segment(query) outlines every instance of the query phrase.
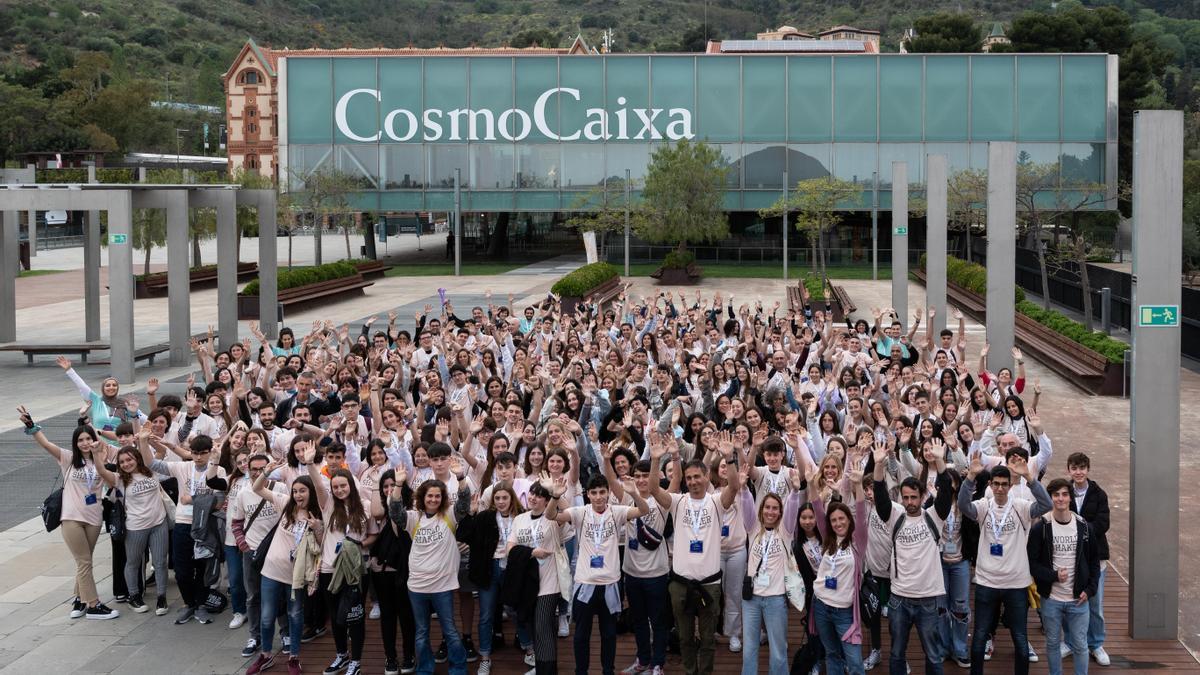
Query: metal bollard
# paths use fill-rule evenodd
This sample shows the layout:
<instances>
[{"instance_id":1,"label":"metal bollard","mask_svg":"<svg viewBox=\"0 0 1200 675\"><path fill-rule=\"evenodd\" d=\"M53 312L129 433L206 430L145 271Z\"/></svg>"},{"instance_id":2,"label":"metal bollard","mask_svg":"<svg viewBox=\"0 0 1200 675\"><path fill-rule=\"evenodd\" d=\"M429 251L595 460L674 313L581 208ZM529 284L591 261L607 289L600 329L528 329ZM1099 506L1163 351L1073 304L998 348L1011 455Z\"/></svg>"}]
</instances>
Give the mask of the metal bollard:
<instances>
[{"instance_id":1,"label":"metal bollard","mask_svg":"<svg viewBox=\"0 0 1200 675\"><path fill-rule=\"evenodd\" d=\"M1111 335L1110 313L1111 297L1111 289L1107 287L1100 288L1101 320L1102 331L1107 335Z\"/></svg>"}]
</instances>

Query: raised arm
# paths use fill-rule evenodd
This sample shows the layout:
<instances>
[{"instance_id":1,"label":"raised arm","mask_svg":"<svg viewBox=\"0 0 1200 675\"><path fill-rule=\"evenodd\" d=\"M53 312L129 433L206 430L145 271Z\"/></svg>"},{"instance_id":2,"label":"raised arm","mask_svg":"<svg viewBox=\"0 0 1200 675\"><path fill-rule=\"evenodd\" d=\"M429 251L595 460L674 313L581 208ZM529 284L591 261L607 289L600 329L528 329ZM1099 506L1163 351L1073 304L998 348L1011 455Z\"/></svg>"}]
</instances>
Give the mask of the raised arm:
<instances>
[{"instance_id":1,"label":"raised arm","mask_svg":"<svg viewBox=\"0 0 1200 675\"><path fill-rule=\"evenodd\" d=\"M656 499L662 509L669 510L671 506L671 495L662 489L660 479L660 466L662 458L667 454L667 446L663 443L661 435L656 432L651 431L649 441L649 449L651 456L651 464L649 478L649 484L652 496Z\"/></svg>"},{"instance_id":2,"label":"raised arm","mask_svg":"<svg viewBox=\"0 0 1200 675\"><path fill-rule=\"evenodd\" d=\"M64 452L63 449L49 441L49 440L42 431L42 427L34 423L31 415L24 406L19 406L18 411L21 420L25 427L25 433L33 437L36 442L56 461L61 461Z\"/></svg>"},{"instance_id":3,"label":"raised arm","mask_svg":"<svg viewBox=\"0 0 1200 675\"><path fill-rule=\"evenodd\" d=\"M971 460L967 475L960 488L957 496L959 511L965 516L978 522L979 516L973 503L973 498L975 490L975 477L984 469L978 454L973 454Z\"/></svg>"}]
</instances>

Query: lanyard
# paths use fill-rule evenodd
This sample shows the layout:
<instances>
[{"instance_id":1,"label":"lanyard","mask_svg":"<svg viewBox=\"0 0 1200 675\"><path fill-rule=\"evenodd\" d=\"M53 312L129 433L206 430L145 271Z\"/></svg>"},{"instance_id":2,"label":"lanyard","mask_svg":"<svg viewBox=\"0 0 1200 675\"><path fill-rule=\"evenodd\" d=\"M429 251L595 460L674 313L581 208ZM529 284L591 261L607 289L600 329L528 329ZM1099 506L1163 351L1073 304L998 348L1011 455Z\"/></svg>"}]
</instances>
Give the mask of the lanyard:
<instances>
[{"instance_id":1,"label":"lanyard","mask_svg":"<svg viewBox=\"0 0 1200 675\"><path fill-rule=\"evenodd\" d=\"M990 511L991 515L991 527L994 537L994 542L999 543L1003 527L1007 520L1010 514L1012 505L1011 500L1005 508L998 521L995 513Z\"/></svg>"},{"instance_id":2,"label":"lanyard","mask_svg":"<svg viewBox=\"0 0 1200 675\"><path fill-rule=\"evenodd\" d=\"M605 521L604 516L606 514L597 514L597 519L593 520L594 528L593 526L592 537L596 552L599 553L604 539L604 529L603 525Z\"/></svg>"},{"instance_id":3,"label":"lanyard","mask_svg":"<svg viewBox=\"0 0 1200 675\"><path fill-rule=\"evenodd\" d=\"M765 480L765 484L768 492L778 495L782 495L781 488L785 481L782 475L773 473L768 469L764 476Z\"/></svg>"},{"instance_id":4,"label":"lanyard","mask_svg":"<svg viewBox=\"0 0 1200 675\"><path fill-rule=\"evenodd\" d=\"M297 522L298 527L294 526L293 533L294 543L293 550L297 549L301 541L308 526L308 520Z\"/></svg>"},{"instance_id":5,"label":"lanyard","mask_svg":"<svg viewBox=\"0 0 1200 675\"><path fill-rule=\"evenodd\" d=\"M819 540L814 541L810 540L804 544L805 550L810 559L817 561L816 567L819 568L820 562L822 559L821 548L821 544Z\"/></svg>"},{"instance_id":6,"label":"lanyard","mask_svg":"<svg viewBox=\"0 0 1200 675\"><path fill-rule=\"evenodd\" d=\"M689 495L688 500L687 514L690 521L690 526L693 533L693 537L698 540L700 537L700 518L703 512L705 497L697 502L692 500Z\"/></svg>"},{"instance_id":7,"label":"lanyard","mask_svg":"<svg viewBox=\"0 0 1200 675\"><path fill-rule=\"evenodd\" d=\"M759 567L760 571L763 565L765 564L769 556L770 548L774 542L776 535L774 530L768 530L762 538L762 544Z\"/></svg>"},{"instance_id":8,"label":"lanyard","mask_svg":"<svg viewBox=\"0 0 1200 675\"><path fill-rule=\"evenodd\" d=\"M533 548L539 548L542 538L542 531L540 524L545 521L540 517L534 519L531 515L530 526L530 532Z\"/></svg>"},{"instance_id":9,"label":"lanyard","mask_svg":"<svg viewBox=\"0 0 1200 675\"><path fill-rule=\"evenodd\" d=\"M512 518L501 516L498 512L496 516L497 520L497 523L501 532L501 537L500 542L503 543L508 541L512 526Z\"/></svg>"},{"instance_id":10,"label":"lanyard","mask_svg":"<svg viewBox=\"0 0 1200 675\"><path fill-rule=\"evenodd\" d=\"M97 478L97 471L94 464L89 461L84 463L83 472L87 487L87 492L91 493Z\"/></svg>"}]
</instances>

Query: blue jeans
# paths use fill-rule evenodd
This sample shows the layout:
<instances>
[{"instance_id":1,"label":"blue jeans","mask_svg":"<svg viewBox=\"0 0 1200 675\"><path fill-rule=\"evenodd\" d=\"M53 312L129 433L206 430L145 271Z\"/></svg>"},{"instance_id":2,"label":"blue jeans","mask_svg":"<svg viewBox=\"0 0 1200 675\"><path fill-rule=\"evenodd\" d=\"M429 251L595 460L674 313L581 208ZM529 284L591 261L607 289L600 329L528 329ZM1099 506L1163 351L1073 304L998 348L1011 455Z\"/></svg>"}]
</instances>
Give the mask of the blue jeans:
<instances>
[{"instance_id":1,"label":"blue jeans","mask_svg":"<svg viewBox=\"0 0 1200 675\"><path fill-rule=\"evenodd\" d=\"M669 623L670 601L668 592L669 575L649 578L643 578L627 575L624 580L629 606L628 614L636 640L636 655L639 663L649 667L664 666L669 636Z\"/></svg>"},{"instance_id":2,"label":"blue jeans","mask_svg":"<svg viewBox=\"0 0 1200 675\"><path fill-rule=\"evenodd\" d=\"M500 566L500 559L492 559L492 584L487 588L478 589L480 614L478 619L479 641L479 652L481 656L486 657L492 653L493 627L493 622L498 611L499 600L505 572ZM523 649L532 645L532 639L529 635L527 626L517 623L517 638L520 645Z\"/></svg>"},{"instance_id":3,"label":"blue jeans","mask_svg":"<svg viewBox=\"0 0 1200 675\"><path fill-rule=\"evenodd\" d=\"M1075 675L1085 675L1088 671L1088 657L1087 638L1090 616L1089 608L1086 603L1064 602L1049 598L1043 598L1041 609L1042 621L1045 633L1047 656L1050 675L1062 675L1062 657L1060 651L1060 643L1064 636L1073 653Z\"/></svg>"},{"instance_id":4,"label":"blue jeans","mask_svg":"<svg viewBox=\"0 0 1200 675\"><path fill-rule=\"evenodd\" d=\"M941 654L969 663L969 646L967 642L970 613L969 597L970 587L970 564L965 559L956 563L942 563L942 573L946 595L944 599L947 610L941 621Z\"/></svg>"},{"instance_id":5,"label":"blue jeans","mask_svg":"<svg viewBox=\"0 0 1200 675\"><path fill-rule=\"evenodd\" d=\"M758 671L758 658L761 628L765 625L767 633L769 649L769 675L787 675L790 671L787 638L788 603L785 594L770 596L756 596L751 600L742 600L743 644L742 675L756 675Z\"/></svg>"},{"instance_id":6,"label":"blue jeans","mask_svg":"<svg viewBox=\"0 0 1200 675\"><path fill-rule=\"evenodd\" d=\"M912 627L916 626L918 636L925 654L925 671L927 675L938 675L943 672L944 655L938 635L938 631L945 608L945 595L931 598L906 598L892 593L888 603L888 618L891 637L890 658L890 671L892 675L903 675L907 674L906 652L909 635Z\"/></svg>"},{"instance_id":7,"label":"blue jeans","mask_svg":"<svg viewBox=\"0 0 1200 675\"><path fill-rule=\"evenodd\" d=\"M421 675L433 675L435 666L430 640L431 613L436 612L448 648L449 668L450 675L467 675L466 654L460 635L453 618L453 595L455 591L447 591L436 593L420 593L410 591L409 595L416 624L415 640L417 655L417 673Z\"/></svg>"},{"instance_id":8,"label":"blue jeans","mask_svg":"<svg viewBox=\"0 0 1200 675\"><path fill-rule=\"evenodd\" d=\"M1103 646L1106 637L1105 622L1103 611L1103 600L1104 584L1108 563L1102 560L1100 569L1100 573L1096 595L1088 600L1090 617L1087 635L1088 650L1094 650Z\"/></svg>"},{"instance_id":9,"label":"blue jeans","mask_svg":"<svg viewBox=\"0 0 1200 675\"><path fill-rule=\"evenodd\" d=\"M279 608L284 602L286 597L291 656L299 656L304 620L304 591L292 591L291 585L279 582L264 576L261 580L261 599L260 642L262 654L270 654L273 648L274 626Z\"/></svg>"},{"instance_id":10,"label":"blue jeans","mask_svg":"<svg viewBox=\"0 0 1200 675\"><path fill-rule=\"evenodd\" d=\"M1027 617L1029 608L1027 588L997 589L977 584L975 592L975 605L976 625L971 644L971 675L983 675L985 646L988 639L996 630L1001 606L1003 606L1005 622L1009 628L1014 646L1014 675L1027 675L1029 670L1027 628Z\"/></svg>"},{"instance_id":11,"label":"blue jeans","mask_svg":"<svg viewBox=\"0 0 1200 675\"><path fill-rule=\"evenodd\" d=\"M247 611L247 599L243 574L243 561L241 552L237 546L226 545L224 547L228 578L231 608L233 612L245 615Z\"/></svg>"},{"instance_id":12,"label":"blue jeans","mask_svg":"<svg viewBox=\"0 0 1200 675\"><path fill-rule=\"evenodd\" d=\"M853 607L839 608L831 607L814 597L812 609L816 627L826 654L826 673L841 673L845 670L849 670L849 675L864 675L861 644L853 644L843 641L842 637L854 622Z\"/></svg>"}]
</instances>

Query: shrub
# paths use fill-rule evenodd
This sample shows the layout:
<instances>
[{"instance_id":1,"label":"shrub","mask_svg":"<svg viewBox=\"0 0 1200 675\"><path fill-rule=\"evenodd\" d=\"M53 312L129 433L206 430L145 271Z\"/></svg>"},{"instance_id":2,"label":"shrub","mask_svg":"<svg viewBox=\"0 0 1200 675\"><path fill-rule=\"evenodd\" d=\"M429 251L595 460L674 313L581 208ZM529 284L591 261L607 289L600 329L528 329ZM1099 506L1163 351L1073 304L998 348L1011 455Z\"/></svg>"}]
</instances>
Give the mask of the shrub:
<instances>
[{"instance_id":1,"label":"shrub","mask_svg":"<svg viewBox=\"0 0 1200 675\"><path fill-rule=\"evenodd\" d=\"M277 280L277 290L283 290L335 279L354 276L357 272L357 268L350 262L344 260L315 267L303 268L280 271ZM259 280L256 278L247 284L239 295L253 296L259 293Z\"/></svg>"},{"instance_id":2,"label":"shrub","mask_svg":"<svg viewBox=\"0 0 1200 675\"><path fill-rule=\"evenodd\" d=\"M596 262L582 267L560 278L552 287L551 291L561 297L582 297L588 292L611 279L619 276L618 267L605 262Z\"/></svg>"},{"instance_id":3,"label":"shrub","mask_svg":"<svg viewBox=\"0 0 1200 675\"><path fill-rule=\"evenodd\" d=\"M811 301L815 302L823 300L825 291L825 287L820 276L809 273L804 276L804 285Z\"/></svg>"},{"instance_id":4,"label":"shrub","mask_svg":"<svg viewBox=\"0 0 1200 675\"><path fill-rule=\"evenodd\" d=\"M672 250L664 258L663 267L673 269L682 269L695 262L695 256L693 252L685 250L685 251Z\"/></svg>"},{"instance_id":5,"label":"shrub","mask_svg":"<svg viewBox=\"0 0 1200 675\"><path fill-rule=\"evenodd\" d=\"M1088 331L1085 326L1054 310L1046 310L1033 302L1023 301L1015 306L1018 312L1080 344L1081 345L1105 356L1110 363L1123 363L1124 353L1129 348L1129 344L1096 331Z\"/></svg>"}]
</instances>

